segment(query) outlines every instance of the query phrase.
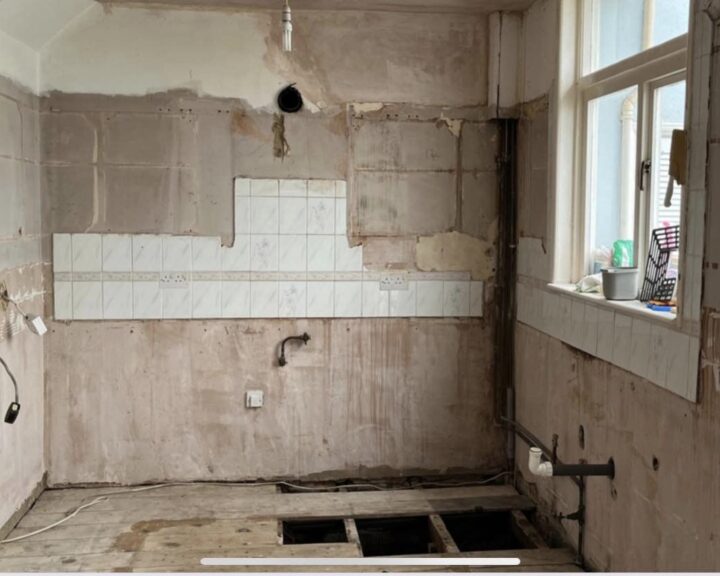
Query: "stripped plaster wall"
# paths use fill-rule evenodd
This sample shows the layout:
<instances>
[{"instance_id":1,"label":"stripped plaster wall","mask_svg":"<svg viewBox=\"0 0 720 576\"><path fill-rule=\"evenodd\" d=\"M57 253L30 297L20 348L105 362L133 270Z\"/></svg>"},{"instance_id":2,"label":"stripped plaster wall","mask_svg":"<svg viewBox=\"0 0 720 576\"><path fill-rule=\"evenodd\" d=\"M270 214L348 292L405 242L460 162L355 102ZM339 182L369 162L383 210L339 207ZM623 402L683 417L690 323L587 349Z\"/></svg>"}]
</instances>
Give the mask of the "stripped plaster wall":
<instances>
[{"instance_id":1,"label":"stripped plaster wall","mask_svg":"<svg viewBox=\"0 0 720 576\"><path fill-rule=\"evenodd\" d=\"M720 391L718 384L718 303L712 300L720 291L720 284L713 279L713 249L720 244L712 236L718 228L716 176L720 162L711 133L707 188L703 352L704 371L700 377L698 403L694 404L624 370L590 356L520 322L516 323L516 418L549 445L553 434L558 434L558 455L564 462L602 462L612 456L616 466L616 479L594 478L588 479L584 554L589 565L601 570L717 570L720 566L717 519L720 514ZM520 282L540 286L552 279L548 238L552 234L543 218L550 201L547 172L553 168L547 154L553 118L552 109L532 90L533 101L526 105L520 133L521 154L519 244ZM566 479L541 479L531 476L527 468L527 445L518 441L516 452L521 487L539 500L542 510L549 515L574 512L578 505L577 487ZM696 2L696 38L707 38L712 29L701 10L707 2ZM711 127L715 118L720 71L717 46L713 55L713 109ZM577 525L570 521L552 522L572 543L577 544ZM557 53L556 35L546 34L546 53ZM555 0L537 2L531 11L559 6ZM555 71L545 79L546 93L552 92ZM583 429L584 449L579 442L580 425ZM702 100L698 90L694 103Z\"/></svg>"},{"instance_id":2,"label":"stripped plaster wall","mask_svg":"<svg viewBox=\"0 0 720 576\"><path fill-rule=\"evenodd\" d=\"M348 179L349 241L362 244L368 269L470 270L474 279L486 281L486 317L478 320L368 320L128 322L52 322L47 357L49 483L132 482L168 479L222 479L284 476L345 477L494 471L501 466L503 435L493 423L493 288L496 218L495 158L498 136L483 107L486 91L486 19L483 15L296 11L294 53L281 53L277 14L264 12L209 12L96 7L72 23L41 51L43 156L42 179L46 205L44 232L142 232L220 236L227 245L233 238L232 177ZM285 136L291 149L283 160L273 156L273 101L279 87L295 81L308 102L307 110L285 117ZM281 370L275 364L276 345L283 337L307 330L313 337L307 348L291 352L290 364ZM264 389L267 406L255 412L243 408L247 389Z\"/></svg>"},{"instance_id":3,"label":"stripped plaster wall","mask_svg":"<svg viewBox=\"0 0 720 576\"><path fill-rule=\"evenodd\" d=\"M39 130L37 97L4 77L0 80L0 280L27 313L42 314L44 293L43 277L47 271L43 264L41 226L41 199L39 177ZM0 538L6 533L6 524L28 500L42 481L46 468L44 456L44 408L43 339L31 334L13 308L6 310L0 304L0 354L17 378L22 409L14 425L0 423L0 459L3 463L0 472ZM14 396L12 385L4 370L0 367L0 408L3 417Z\"/></svg>"}]
</instances>

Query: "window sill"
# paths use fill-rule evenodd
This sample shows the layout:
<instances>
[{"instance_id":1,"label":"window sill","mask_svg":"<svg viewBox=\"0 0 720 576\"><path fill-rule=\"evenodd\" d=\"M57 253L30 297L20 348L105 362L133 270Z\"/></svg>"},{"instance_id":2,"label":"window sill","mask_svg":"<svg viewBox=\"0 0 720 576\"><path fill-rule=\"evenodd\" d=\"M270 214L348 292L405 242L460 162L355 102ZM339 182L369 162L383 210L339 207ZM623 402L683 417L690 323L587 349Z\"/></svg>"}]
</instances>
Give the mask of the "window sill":
<instances>
[{"instance_id":1,"label":"window sill","mask_svg":"<svg viewBox=\"0 0 720 576\"><path fill-rule=\"evenodd\" d=\"M663 325L674 324L678 318L676 313L656 311L647 308L645 304L637 300L629 301L613 301L605 299L601 294L593 293L581 293L576 290L575 284L550 283L547 287L550 291L563 294L580 300L586 303L591 303L598 307L621 312L651 321L657 321Z\"/></svg>"}]
</instances>

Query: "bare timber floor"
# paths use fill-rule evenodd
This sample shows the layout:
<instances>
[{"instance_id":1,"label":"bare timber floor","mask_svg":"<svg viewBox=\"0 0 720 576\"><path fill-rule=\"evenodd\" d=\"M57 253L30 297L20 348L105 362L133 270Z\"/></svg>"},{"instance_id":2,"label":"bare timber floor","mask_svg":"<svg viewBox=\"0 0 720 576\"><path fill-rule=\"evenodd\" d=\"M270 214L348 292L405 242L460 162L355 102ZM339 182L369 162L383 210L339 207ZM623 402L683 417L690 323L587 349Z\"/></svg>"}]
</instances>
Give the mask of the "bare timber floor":
<instances>
[{"instance_id":1,"label":"bare timber floor","mask_svg":"<svg viewBox=\"0 0 720 576\"><path fill-rule=\"evenodd\" d=\"M519 571L578 571L571 550L546 547L524 518L523 511L532 509L532 503L509 486L489 486L382 491L344 492L280 493L274 485L261 487L206 485L167 486L156 490L113 496L81 512L63 525L16 543L0 544L0 572L55 572L66 571L129 572L302 571L291 567L236 567L230 568L204 567L199 563L202 557L324 557L362 557L362 548L353 519L409 516L428 516L434 543L433 557L520 557ZM512 511L534 548L515 550L459 553L439 514L478 509ZM79 505L120 488L74 488L45 491L8 538L29 533L63 518ZM283 544L280 519L344 519L348 542L327 544ZM388 571L388 567L376 568L366 567L308 567L304 571ZM419 567L401 567L406 571L472 571L463 567ZM488 568L487 571L505 571L509 569Z\"/></svg>"}]
</instances>

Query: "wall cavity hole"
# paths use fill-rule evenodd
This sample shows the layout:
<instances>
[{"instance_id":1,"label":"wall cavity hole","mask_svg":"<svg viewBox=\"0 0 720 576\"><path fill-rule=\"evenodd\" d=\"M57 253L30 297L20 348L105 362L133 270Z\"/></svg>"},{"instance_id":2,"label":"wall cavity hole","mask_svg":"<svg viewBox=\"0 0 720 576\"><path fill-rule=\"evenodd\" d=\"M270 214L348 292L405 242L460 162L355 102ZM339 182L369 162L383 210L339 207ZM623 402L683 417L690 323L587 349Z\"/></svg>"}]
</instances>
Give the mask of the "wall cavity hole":
<instances>
[{"instance_id":1,"label":"wall cavity hole","mask_svg":"<svg viewBox=\"0 0 720 576\"><path fill-rule=\"evenodd\" d=\"M284 544L306 544L329 543L339 543L348 542L343 520L304 520L302 521L282 521L283 541Z\"/></svg>"},{"instance_id":2,"label":"wall cavity hole","mask_svg":"<svg viewBox=\"0 0 720 576\"><path fill-rule=\"evenodd\" d=\"M520 549L528 548L516 535L511 512L474 512L468 513L441 515L447 528L461 552Z\"/></svg>"},{"instance_id":3,"label":"wall cavity hole","mask_svg":"<svg viewBox=\"0 0 720 576\"><path fill-rule=\"evenodd\" d=\"M655 456L653 456L652 462L652 466L654 471L658 471L660 466L659 459Z\"/></svg>"},{"instance_id":4,"label":"wall cavity hole","mask_svg":"<svg viewBox=\"0 0 720 576\"><path fill-rule=\"evenodd\" d=\"M429 517L405 517L401 518L365 519L355 520L364 556L387 556L421 554L426 554L434 551L430 530Z\"/></svg>"},{"instance_id":5,"label":"wall cavity hole","mask_svg":"<svg viewBox=\"0 0 720 576\"><path fill-rule=\"evenodd\" d=\"M578 433L579 447L582 449L586 448L585 447L585 434L584 427L580 424Z\"/></svg>"}]
</instances>

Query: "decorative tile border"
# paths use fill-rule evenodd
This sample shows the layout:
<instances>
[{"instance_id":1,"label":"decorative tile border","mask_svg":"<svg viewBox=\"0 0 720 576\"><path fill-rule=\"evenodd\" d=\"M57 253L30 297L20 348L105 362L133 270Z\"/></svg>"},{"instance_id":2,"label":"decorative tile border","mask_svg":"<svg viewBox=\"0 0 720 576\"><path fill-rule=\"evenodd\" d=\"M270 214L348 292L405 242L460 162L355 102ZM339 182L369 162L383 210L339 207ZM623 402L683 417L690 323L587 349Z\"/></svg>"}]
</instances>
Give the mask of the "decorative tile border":
<instances>
[{"instance_id":1,"label":"decorative tile border","mask_svg":"<svg viewBox=\"0 0 720 576\"><path fill-rule=\"evenodd\" d=\"M56 320L223 318L411 317L479 317L483 316L484 283L471 280L468 272L367 271L362 266L362 247L350 248L346 236L345 182L321 180L261 180L235 179L235 208L236 238L233 247L221 247L220 238L159 235L56 234L52 237Z\"/></svg>"}]
</instances>

